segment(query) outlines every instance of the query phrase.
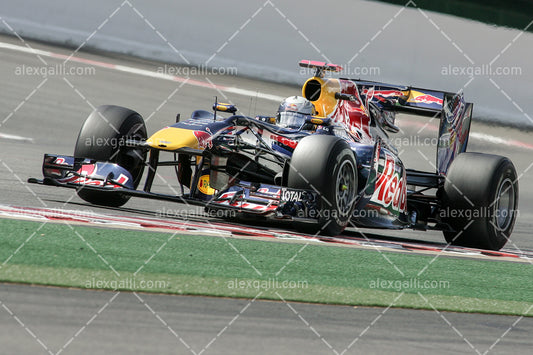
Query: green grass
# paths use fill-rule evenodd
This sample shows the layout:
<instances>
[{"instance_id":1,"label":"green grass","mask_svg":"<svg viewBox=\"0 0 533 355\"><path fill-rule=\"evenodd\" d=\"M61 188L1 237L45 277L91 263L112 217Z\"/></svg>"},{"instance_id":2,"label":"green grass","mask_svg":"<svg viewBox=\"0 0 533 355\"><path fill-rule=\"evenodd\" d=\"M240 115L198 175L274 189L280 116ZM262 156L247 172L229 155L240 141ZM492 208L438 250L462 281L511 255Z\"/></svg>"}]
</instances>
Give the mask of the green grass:
<instances>
[{"instance_id":1,"label":"green grass","mask_svg":"<svg viewBox=\"0 0 533 355\"><path fill-rule=\"evenodd\" d=\"M384 252L333 246L224 238L95 228L81 226L0 219L0 264L0 281L73 287L252 298L354 305L407 307L456 311L510 314L533 316L532 264L490 261ZM428 288L413 287L414 281L440 283L442 287ZM293 282L289 286L282 282Z\"/></svg>"}]
</instances>

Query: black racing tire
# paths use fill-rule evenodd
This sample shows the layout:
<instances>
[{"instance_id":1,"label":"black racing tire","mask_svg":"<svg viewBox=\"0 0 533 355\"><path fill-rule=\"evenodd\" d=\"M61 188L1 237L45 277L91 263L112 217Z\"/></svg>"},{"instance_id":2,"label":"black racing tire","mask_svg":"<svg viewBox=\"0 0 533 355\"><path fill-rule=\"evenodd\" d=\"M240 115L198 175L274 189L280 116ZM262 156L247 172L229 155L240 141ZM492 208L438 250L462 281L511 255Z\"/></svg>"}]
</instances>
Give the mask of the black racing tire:
<instances>
[{"instance_id":1,"label":"black racing tire","mask_svg":"<svg viewBox=\"0 0 533 355\"><path fill-rule=\"evenodd\" d=\"M500 250L507 242L512 232L517 214L518 198L518 182L516 170L512 162L507 157L478 153L462 153L455 158L448 171L444 186L442 199L441 220L454 229L454 232L445 231L444 235L447 242L454 245L491 250Z\"/></svg>"},{"instance_id":2,"label":"black racing tire","mask_svg":"<svg viewBox=\"0 0 533 355\"><path fill-rule=\"evenodd\" d=\"M287 187L301 189L310 189L319 193L318 209L319 215L318 224L299 222L293 223L298 231L309 233L316 233L328 235L338 235L343 231L350 221L355 205L357 194L358 178L356 160L353 152L348 143L339 137L326 135L312 135L302 139L294 150L290 163L287 181Z\"/></svg>"},{"instance_id":3,"label":"black racing tire","mask_svg":"<svg viewBox=\"0 0 533 355\"><path fill-rule=\"evenodd\" d=\"M81 127L74 150L74 156L80 158L87 158L99 161L116 163L130 172L133 178L134 188L138 186L143 174L146 156L146 152L142 150L122 147L125 139L147 139L147 130L142 116L136 112L123 107L110 105L103 105L95 109L89 116ZM119 207L123 205L129 200L129 196L113 191L98 191L82 188L77 191L79 197L86 201L94 204L115 207Z\"/></svg>"}]
</instances>

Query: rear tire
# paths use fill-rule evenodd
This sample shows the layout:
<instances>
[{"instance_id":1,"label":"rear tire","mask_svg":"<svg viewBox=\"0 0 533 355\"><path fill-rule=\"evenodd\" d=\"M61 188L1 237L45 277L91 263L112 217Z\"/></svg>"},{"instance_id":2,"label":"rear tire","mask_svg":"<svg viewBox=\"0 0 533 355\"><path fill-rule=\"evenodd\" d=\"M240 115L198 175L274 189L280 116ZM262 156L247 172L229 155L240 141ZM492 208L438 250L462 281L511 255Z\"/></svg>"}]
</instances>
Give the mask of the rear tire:
<instances>
[{"instance_id":1,"label":"rear tire","mask_svg":"<svg viewBox=\"0 0 533 355\"><path fill-rule=\"evenodd\" d=\"M74 151L74 156L80 158L87 158L99 161L115 163L129 171L133 179L134 187L137 187L142 177L147 152L137 149L126 148L122 146L126 139L147 139L147 133L144 121L140 114L127 108L104 104L91 113L82 126L78 136ZM77 191L79 197L88 202L95 204L113 207L119 207L125 204L130 197L114 191L96 191L82 188Z\"/></svg>"},{"instance_id":2,"label":"rear tire","mask_svg":"<svg viewBox=\"0 0 533 355\"><path fill-rule=\"evenodd\" d=\"M515 222L518 203L518 187L517 174L513 164L507 157L478 153L462 153L451 164L444 186L441 215L441 219L453 228L455 232L444 231L444 235L447 242L454 245L492 250L500 250L506 243L511 234Z\"/></svg>"},{"instance_id":3,"label":"rear tire","mask_svg":"<svg viewBox=\"0 0 533 355\"><path fill-rule=\"evenodd\" d=\"M357 196L358 178L355 156L348 143L339 137L326 135L314 135L302 139L295 149L290 162L288 177L288 187L293 188L314 190L321 195L318 203L320 215L318 219L318 225L299 222L295 222L296 229L303 232L317 233L329 235L338 235L343 231L350 221L355 204L355 200Z\"/></svg>"}]
</instances>

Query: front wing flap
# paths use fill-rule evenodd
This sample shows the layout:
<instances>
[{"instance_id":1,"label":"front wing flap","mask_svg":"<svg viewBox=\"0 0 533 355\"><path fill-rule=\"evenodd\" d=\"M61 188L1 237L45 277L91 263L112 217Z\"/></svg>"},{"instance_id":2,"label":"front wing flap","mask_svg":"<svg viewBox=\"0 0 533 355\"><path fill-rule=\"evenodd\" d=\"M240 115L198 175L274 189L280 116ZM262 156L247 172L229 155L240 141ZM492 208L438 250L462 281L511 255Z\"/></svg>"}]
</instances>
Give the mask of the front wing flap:
<instances>
[{"instance_id":1,"label":"front wing flap","mask_svg":"<svg viewBox=\"0 0 533 355\"><path fill-rule=\"evenodd\" d=\"M244 213L256 215L272 215L276 218L281 219L316 220L319 215L318 203L319 197L316 192L309 190L301 190L271 185L240 182L239 184L235 185L220 193L205 206L209 210L214 210L221 209L232 210L239 213Z\"/></svg>"},{"instance_id":2,"label":"front wing flap","mask_svg":"<svg viewBox=\"0 0 533 355\"><path fill-rule=\"evenodd\" d=\"M209 202L194 199L187 195L177 196L148 192L135 189L131 175L127 170L116 164L69 156L45 154L43 162L43 180L31 178L27 182L77 189L87 189L105 191L112 191L122 194L137 197L170 201L174 202L205 206L207 210L227 210L254 215L272 216L279 219L295 219L312 222L317 220L319 216L318 202L320 198L315 191L293 189L265 184L251 183L242 181L219 193Z\"/></svg>"},{"instance_id":3,"label":"front wing flap","mask_svg":"<svg viewBox=\"0 0 533 355\"><path fill-rule=\"evenodd\" d=\"M42 170L44 178L43 183L51 185L62 185L87 186L100 187L106 189L135 189L132 176L127 170L116 164L107 162L99 162L89 159L58 155L46 154L45 153Z\"/></svg>"}]
</instances>

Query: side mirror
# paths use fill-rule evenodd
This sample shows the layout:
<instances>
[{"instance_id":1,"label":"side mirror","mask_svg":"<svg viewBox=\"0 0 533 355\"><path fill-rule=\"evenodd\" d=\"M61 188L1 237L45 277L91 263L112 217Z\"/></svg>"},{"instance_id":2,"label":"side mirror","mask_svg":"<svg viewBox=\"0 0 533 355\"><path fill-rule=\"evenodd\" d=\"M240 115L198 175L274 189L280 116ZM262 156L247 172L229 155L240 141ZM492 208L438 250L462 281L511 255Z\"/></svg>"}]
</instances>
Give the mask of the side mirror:
<instances>
[{"instance_id":1,"label":"side mirror","mask_svg":"<svg viewBox=\"0 0 533 355\"><path fill-rule=\"evenodd\" d=\"M235 114L237 111L237 107L234 105L229 104L225 103L216 103L213 105L213 109L214 111L223 112L227 112L233 114Z\"/></svg>"},{"instance_id":2,"label":"side mirror","mask_svg":"<svg viewBox=\"0 0 533 355\"><path fill-rule=\"evenodd\" d=\"M276 124L276 117L266 116L259 115L255 117L260 121L272 124Z\"/></svg>"},{"instance_id":3,"label":"side mirror","mask_svg":"<svg viewBox=\"0 0 533 355\"><path fill-rule=\"evenodd\" d=\"M305 123L307 123L315 125L329 126L331 123L331 118L320 118L311 116L307 116L305 120Z\"/></svg>"}]
</instances>

